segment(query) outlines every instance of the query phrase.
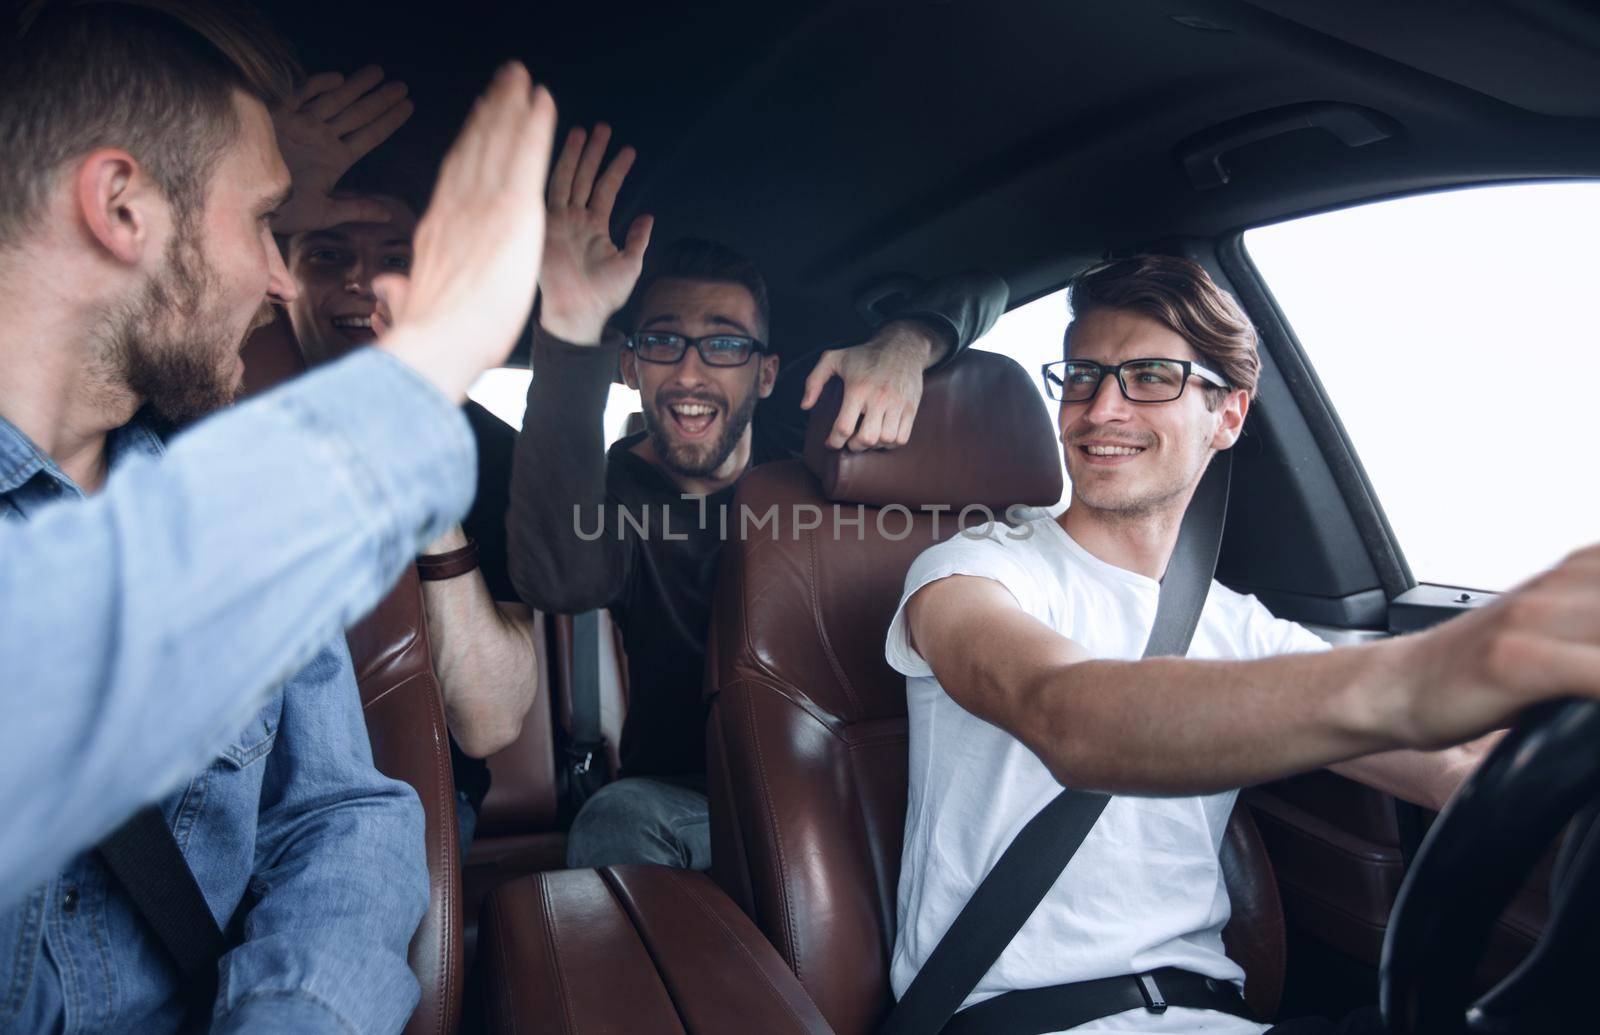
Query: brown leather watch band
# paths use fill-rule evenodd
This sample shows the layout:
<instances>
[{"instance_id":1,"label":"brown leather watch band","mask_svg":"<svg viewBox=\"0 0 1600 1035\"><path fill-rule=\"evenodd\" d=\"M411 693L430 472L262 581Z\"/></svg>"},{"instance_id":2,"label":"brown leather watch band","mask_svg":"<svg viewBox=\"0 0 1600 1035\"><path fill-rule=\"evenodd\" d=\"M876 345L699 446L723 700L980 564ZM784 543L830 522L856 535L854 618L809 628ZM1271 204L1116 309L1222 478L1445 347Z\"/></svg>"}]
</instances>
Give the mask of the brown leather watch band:
<instances>
[{"instance_id":1,"label":"brown leather watch band","mask_svg":"<svg viewBox=\"0 0 1600 1035\"><path fill-rule=\"evenodd\" d=\"M418 576L422 581L440 581L454 578L476 569L479 563L477 543L469 539L466 545L444 553L419 556L416 560Z\"/></svg>"}]
</instances>

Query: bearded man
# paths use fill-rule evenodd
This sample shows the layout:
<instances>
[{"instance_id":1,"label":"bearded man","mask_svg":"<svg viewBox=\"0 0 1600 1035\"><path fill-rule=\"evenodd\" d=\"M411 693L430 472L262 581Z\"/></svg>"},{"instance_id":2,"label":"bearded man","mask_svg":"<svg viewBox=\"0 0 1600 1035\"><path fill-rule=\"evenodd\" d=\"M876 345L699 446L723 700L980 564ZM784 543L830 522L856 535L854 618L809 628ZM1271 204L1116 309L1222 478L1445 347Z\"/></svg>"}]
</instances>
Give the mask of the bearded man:
<instances>
[{"instance_id":1,"label":"bearded man","mask_svg":"<svg viewBox=\"0 0 1600 1035\"><path fill-rule=\"evenodd\" d=\"M7 306L7 334L0 350L0 521L29 521L55 502L97 494L116 471L162 456L166 432L231 402L241 383L243 339L296 294L272 233L383 214L327 194L337 175L396 129L409 113L402 85L378 86L382 73L318 77L296 87L294 61L252 16L179 3L46 5L6 53L0 135L14 144L0 180L0 247L8 290L29 283L28 304ZM419 997L406 950L427 901L422 812L414 792L375 770L347 647L338 635L280 688L181 788L0 911L0 1031L399 1031ZM154 902L178 884L195 888L221 933L219 955L194 966L160 927ZM222 635L238 589L230 571L218 571L184 636ZM118 627L117 662L145 651L134 614ZM197 679L174 644L147 663L171 667L175 685ZM139 736L147 716L125 713L118 736ZM85 765L106 748L85 730Z\"/></svg>"},{"instance_id":2,"label":"bearded man","mask_svg":"<svg viewBox=\"0 0 1600 1035\"><path fill-rule=\"evenodd\" d=\"M636 220L619 250L608 228L613 204L635 155L625 147L601 173L610 131L602 125L591 135L575 128L551 172L545 255L541 270L542 309L533 347L534 379L514 458L508 533L511 576L522 599L546 612L571 613L606 607L622 631L628 662L628 707L620 743L621 777L584 802L573 821L568 846L569 868L644 862L705 870L710 864L702 672L722 530L740 525L727 514L738 482L754 464L795 456L804 437L805 414L832 375L844 380L844 403L827 445L834 449L891 448L908 440L927 369L959 352L991 327L1006 305L1005 282L982 272L946 277L926 285L862 345L801 356L779 376L780 357L770 343L768 290L751 261L712 241L681 241L656 259L638 290L631 337L606 329L639 282L651 226L648 216ZM625 383L639 393L645 429L605 449L601 417L618 364Z\"/></svg>"}]
</instances>

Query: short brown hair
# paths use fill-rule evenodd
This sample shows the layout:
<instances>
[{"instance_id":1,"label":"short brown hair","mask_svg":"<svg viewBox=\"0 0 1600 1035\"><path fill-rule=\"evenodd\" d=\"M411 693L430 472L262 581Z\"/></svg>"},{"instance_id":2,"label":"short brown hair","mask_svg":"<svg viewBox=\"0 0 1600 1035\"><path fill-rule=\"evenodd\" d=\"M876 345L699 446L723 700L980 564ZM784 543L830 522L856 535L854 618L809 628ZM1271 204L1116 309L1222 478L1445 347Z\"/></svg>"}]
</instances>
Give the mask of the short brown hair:
<instances>
[{"instance_id":1,"label":"short brown hair","mask_svg":"<svg viewBox=\"0 0 1600 1035\"><path fill-rule=\"evenodd\" d=\"M231 96L236 88L271 106L287 97L300 73L291 51L254 10L237 4L191 0L34 0L21 6L18 23L8 27L0 47L0 249L14 243L39 215L63 165L100 147L121 147L135 157L171 202L180 222L200 212L213 167L240 129Z\"/></svg>"},{"instance_id":2,"label":"short brown hair","mask_svg":"<svg viewBox=\"0 0 1600 1035\"><path fill-rule=\"evenodd\" d=\"M704 239L685 238L676 241L655 255L646 269L634 296L636 300L642 300L654 284L663 280L675 279L732 283L744 287L751 295L755 303L759 325L755 330L767 346L770 326L770 299L767 285L758 267L747 257L720 243Z\"/></svg>"},{"instance_id":3,"label":"short brown hair","mask_svg":"<svg viewBox=\"0 0 1600 1035\"><path fill-rule=\"evenodd\" d=\"M1235 389L1242 389L1252 398L1256 391L1260 369L1257 332L1246 314L1230 294L1220 288L1201 265L1187 259L1166 255L1144 254L1096 265L1075 275L1068 284L1068 299L1075 322L1097 308L1129 309L1158 321L1179 335ZM1213 404L1222 397L1223 390L1208 386L1207 397Z\"/></svg>"}]
</instances>

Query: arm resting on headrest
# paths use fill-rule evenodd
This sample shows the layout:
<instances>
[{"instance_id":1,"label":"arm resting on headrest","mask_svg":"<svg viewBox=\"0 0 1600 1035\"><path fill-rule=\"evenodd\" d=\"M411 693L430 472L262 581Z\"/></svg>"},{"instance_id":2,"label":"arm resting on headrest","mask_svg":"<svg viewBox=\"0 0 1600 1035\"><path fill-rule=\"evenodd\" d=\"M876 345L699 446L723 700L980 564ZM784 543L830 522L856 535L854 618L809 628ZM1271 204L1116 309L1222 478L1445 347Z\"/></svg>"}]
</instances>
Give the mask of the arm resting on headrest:
<instances>
[{"instance_id":1,"label":"arm resting on headrest","mask_svg":"<svg viewBox=\"0 0 1600 1035\"><path fill-rule=\"evenodd\" d=\"M803 446L807 416L828 381L837 375L845 384L845 399L828 447L856 450L897 447L908 442L920 401L925 373L949 362L990 329L1004 310L1009 294L1004 280L990 273L970 272L938 278L917 292L864 342L853 347L827 350L804 356L784 367L773 395L757 408L756 432L761 438L761 452L768 457L797 455Z\"/></svg>"}]
</instances>

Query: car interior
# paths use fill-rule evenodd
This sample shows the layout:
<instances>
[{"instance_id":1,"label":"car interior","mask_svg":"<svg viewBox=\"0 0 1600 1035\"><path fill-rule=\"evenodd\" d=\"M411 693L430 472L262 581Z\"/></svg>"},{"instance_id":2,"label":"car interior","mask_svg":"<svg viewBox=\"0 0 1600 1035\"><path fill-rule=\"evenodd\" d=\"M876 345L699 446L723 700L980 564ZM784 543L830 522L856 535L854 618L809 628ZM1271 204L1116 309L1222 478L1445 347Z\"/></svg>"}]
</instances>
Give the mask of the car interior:
<instances>
[{"instance_id":1,"label":"car interior","mask_svg":"<svg viewBox=\"0 0 1600 1035\"><path fill-rule=\"evenodd\" d=\"M606 121L641 154L616 216L656 215L656 240L710 236L754 257L772 286L773 340L780 354L861 338L878 313L919 278L977 267L1006 277L1014 307L1057 291L1076 270L1104 257L1152 251L1191 257L1237 296L1262 333L1262 387L1236 455L1217 580L1338 643L1399 634L1444 620L1491 595L1418 582L1331 397L1241 239L1249 228L1381 199L1483 184L1596 177L1600 161L1600 10L1581 0L1344 0L1126 0L1113 4L973 0L507 6L468 2L430 10L286 0L271 11L312 71L380 63L416 100L413 122L368 160L436 164L493 64L515 55L553 90L564 127ZM713 854L710 874L640 868L566 872L560 786L574 732L574 688L597 681L610 770L627 701L627 660L609 620L542 615L542 695L516 743L490 760L493 783L469 857L459 864L443 716L415 579L409 577L350 638L379 767L416 785L427 811L432 900L411 954L424 997L407 1031L750 1032L872 1033L886 1016L906 786L905 681L884 663L883 637L918 540L811 535L792 541L727 544L723 552L705 680ZM1234 913L1225 942L1247 973L1246 997L1261 1016L1334 1015L1377 1000L1390 915L1435 815L1322 770L1245 791L1222 852ZM909 447L840 457L813 435L804 459L759 466L740 483L740 501L907 505L1051 505L1061 497L1053 422L1028 371L1007 357L974 351L930 381ZM1551 921L1561 838L1524 846L1538 860L1498 914L1460 995L1481 995L1528 960ZM252 391L294 375L298 358L281 325L259 333L245 356Z\"/></svg>"}]
</instances>

